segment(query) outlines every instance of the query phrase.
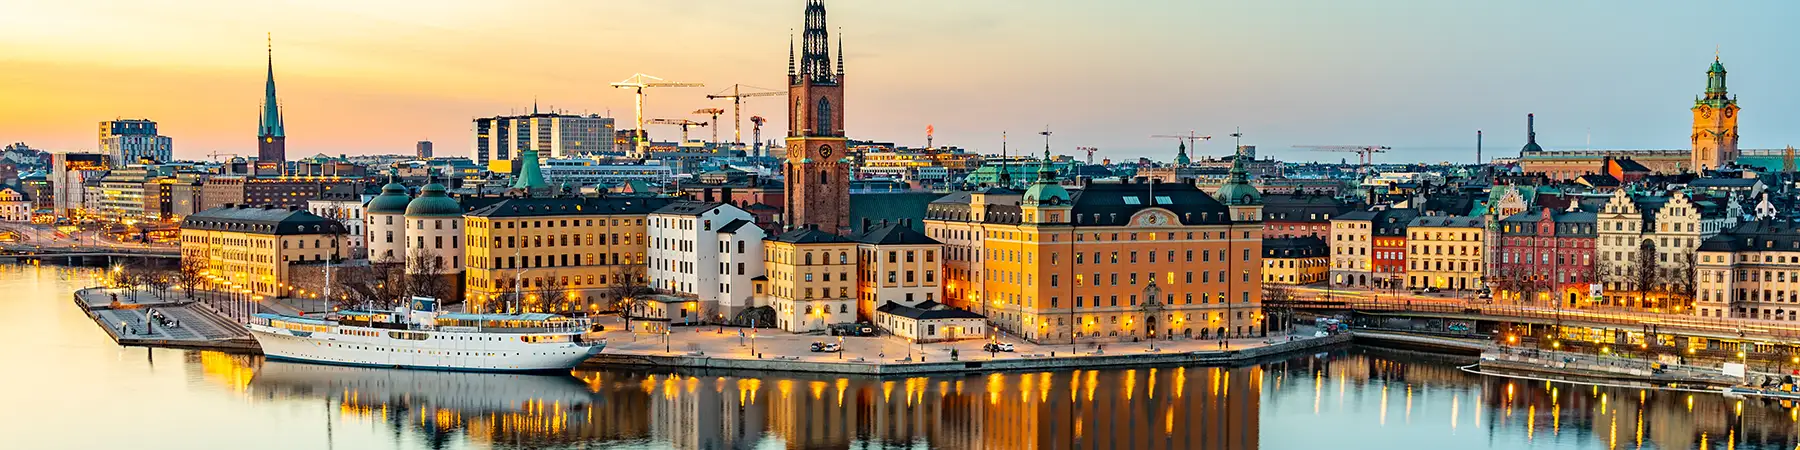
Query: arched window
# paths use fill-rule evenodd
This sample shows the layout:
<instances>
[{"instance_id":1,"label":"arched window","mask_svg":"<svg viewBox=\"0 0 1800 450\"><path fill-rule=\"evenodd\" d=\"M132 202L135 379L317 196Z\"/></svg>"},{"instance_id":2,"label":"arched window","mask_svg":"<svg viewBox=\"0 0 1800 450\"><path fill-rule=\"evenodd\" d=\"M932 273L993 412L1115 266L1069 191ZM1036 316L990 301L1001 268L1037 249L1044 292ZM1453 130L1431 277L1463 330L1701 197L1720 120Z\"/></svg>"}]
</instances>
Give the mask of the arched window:
<instances>
[{"instance_id":1,"label":"arched window","mask_svg":"<svg viewBox=\"0 0 1800 450\"><path fill-rule=\"evenodd\" d=\"M828 98L820 98L815 113L816 124L815 131L821 134L828 134L833 131L832 124L832 114L831 105Z\"/></svg>"}]
</instances>

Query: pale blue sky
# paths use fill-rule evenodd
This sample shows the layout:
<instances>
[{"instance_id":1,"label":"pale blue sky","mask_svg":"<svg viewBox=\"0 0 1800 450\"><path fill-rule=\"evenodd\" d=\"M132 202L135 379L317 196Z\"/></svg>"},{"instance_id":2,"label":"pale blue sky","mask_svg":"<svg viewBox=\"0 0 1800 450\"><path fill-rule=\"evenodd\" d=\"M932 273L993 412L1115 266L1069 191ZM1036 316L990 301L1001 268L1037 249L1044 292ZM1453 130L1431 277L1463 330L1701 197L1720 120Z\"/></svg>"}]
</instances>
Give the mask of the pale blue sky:
<instances>
[{"instance_id":1,"label":"pale blue sky","mask_svg":"<svg viewBox=\"0 0 1800 450\"><path fill-rule=\"evenodd\" d=\"M1799 5L1781 1L1627 1L1258 0L1254 1L832 0L829 24L848 38L848 127L853 137L922 145L925 125L936 125L937 142L996 152L1001 131L1011 131L1016 146L1042 148L1033 132L1050 124L1056 153L1073 154L1076 145L1101 147L1100 157L1172 156L1172 143L1146 136L1194 131L1220 137L1197 152L1224 155L1234 125L1265 153L1302 159L1340 157L1289 149L1299 144L1380 144L1398 149L1380 160L1472 160L1474 130L1486 130L1488 155L1515 151L1523 142L1525 112L1538 113L1540 141L1548 148L1603 148L1685 148L1689 113L1716 45L1731 73L1730 87L1742 99L1742 143L1752 149L1800 143L1800 86L1791 75L1800 71ZM97 0L0 0L0 98L0 140L56 149L92 148L94 123L117 116L149 116L175 138L178 156L195 157L215 150L250 152L261 91L264 32L273 32L291 154L409 152L415 139L433 139L440 154L468 154L470 118L527 108L533 96L562 109L611 113L629 123L631 96L605 85L637 72L709 84L707 88L657 91L650 100L650 117L690 117L692 109L729 104L701 98L733 83L782 88L789 29L801 26L800 0L424 2L286 1L127 3ZM784 130L782 102L760 98L745 111L774 119L768 128ZM677 131L663 126L651 132L667 138Z\"/></svg>"}]
</instances>

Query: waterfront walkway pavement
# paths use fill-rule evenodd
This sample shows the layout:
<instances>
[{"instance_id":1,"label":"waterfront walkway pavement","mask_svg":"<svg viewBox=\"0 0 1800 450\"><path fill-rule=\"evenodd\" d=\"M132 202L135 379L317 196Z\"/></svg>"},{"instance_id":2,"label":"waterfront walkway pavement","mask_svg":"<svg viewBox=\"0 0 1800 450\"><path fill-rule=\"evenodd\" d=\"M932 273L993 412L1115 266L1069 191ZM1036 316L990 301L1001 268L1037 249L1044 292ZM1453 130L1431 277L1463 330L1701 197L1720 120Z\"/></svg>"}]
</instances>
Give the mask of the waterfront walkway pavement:
<instances>
[{"instance_id":1,"label":"waterfront walkway pavement","mask_svg":"<svg viewBox=\"0 0 1800 450\"><path fill-rule=\"evenodd\" d=\"M76 303L119 344L192 348L213 348L225 350L243 351L256 348L243 326L229 319L210 305L193 301L178 291L172 291L160 297L146 291L132 292L116 289L89 288L75 292ZM164 325L150 316L152 310L159 312L175 326Z\"/></svg>"},{"instance_id":2,"label":"waterfront walkway pavement","mask_svg":"<svg viewBox=\"0 0 1800 450\"><path fill-rule=\"evenodd\" d=\"M688 356L753 360L757 359L866 364L892 364L948 362L954 349L959 361L984 361L1029 358L1064 358L1074 356L1172 354L1199 352L1221 352L1253 349L1289 341L1287 334L1229 339L1222 346L1219 340L1183 340L1130 342L1035 344L1011 337L1001 337L998 341L1013 344L1016 351L990 353L982 349L986 339L968 339L956 341L918 344L890 335L871 337L843 337L820 334L796 334L774 329L757 329L753 340L748 329L716 326L676 326L669 335L624 332L624 321L614 316L605 316L596 319L609 330L601 334L608 342L604 353L619 355L665 356ZM834 353L812 352L809 346L814 342L843 344L843 351ZM1312 338L1312 331L1310 327L1295 332L1292 339Z\"/></svg>"}]
</instances>

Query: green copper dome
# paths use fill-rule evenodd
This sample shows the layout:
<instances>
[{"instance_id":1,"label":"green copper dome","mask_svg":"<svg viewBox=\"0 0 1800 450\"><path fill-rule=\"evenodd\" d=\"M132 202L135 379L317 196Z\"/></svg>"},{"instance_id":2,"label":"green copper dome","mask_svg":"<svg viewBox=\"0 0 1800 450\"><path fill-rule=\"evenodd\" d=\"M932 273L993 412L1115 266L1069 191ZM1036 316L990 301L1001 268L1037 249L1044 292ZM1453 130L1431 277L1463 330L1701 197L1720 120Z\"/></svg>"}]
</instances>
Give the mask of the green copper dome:
<instances>
[{"instance_id":1,"label":"green copper dome","mask_svg":"<svg viewBox=\"0 0 1800 450\"><path fill-rule=\"evenodd\" d=\"M446 187L440 184L432 183L422 188L420 196L412 201L405 209L405 216L410 217L431 217L435 216L450 217L459 217L463 215L462 208L458 202L448 196Z\"/></svg>"},{"instance_id":2,"label":"green copper dome","mask_svg":"<svg viewBox=\"0 0 1800 450\"><path fill-rule=\"evenodd\" d=\"M1258 205L1262 203L1260 192L1247 181L1247 171L1244 166L1244 158L1240 156L1234 159L1233 165L1230 170L1228 180L1215 192L1215 198L1226 205L1238 206L1245 205Z\"/></svg>"},{"instance_id":3,"label":"green copper dome","mask_svg":"<svg viewBox=\"0 0 1800 450\"><path fill-rule=\"evenodd\" d=\"M401 214L405 212L411 199L408 195L405 187L397 182L391 182L383 187L381 194L373 198L368 205L367 214Z\"/></svg>"}]
</instances>

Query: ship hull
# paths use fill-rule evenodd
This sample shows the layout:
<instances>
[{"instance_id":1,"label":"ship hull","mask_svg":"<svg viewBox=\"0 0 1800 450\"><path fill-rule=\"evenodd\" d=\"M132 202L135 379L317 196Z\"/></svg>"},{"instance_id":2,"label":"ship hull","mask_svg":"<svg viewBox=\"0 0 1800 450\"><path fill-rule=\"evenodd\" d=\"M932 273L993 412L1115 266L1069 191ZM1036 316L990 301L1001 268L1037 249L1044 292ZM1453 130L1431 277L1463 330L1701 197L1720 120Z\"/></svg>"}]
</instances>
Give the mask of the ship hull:
<instances>
[{"instance_id":1,"label":"ship hull","mask_svg":"<svg viewBox=\"0 0 1800 450\"><path fill-rule=\"evenodd\" d=\"M297 332L286 329L253 324L249 326L252 336L260 345L266 358L275 360L359 367L373 367L444 371L517 373L566 373L603 348L604 342L586 345L567 342L545 343L527 343L518 334L409 331L405 333L425 339L400 339L389 337L392 330L352 327L337 327L328 332Z\"/></svg>"}]
</instances>

